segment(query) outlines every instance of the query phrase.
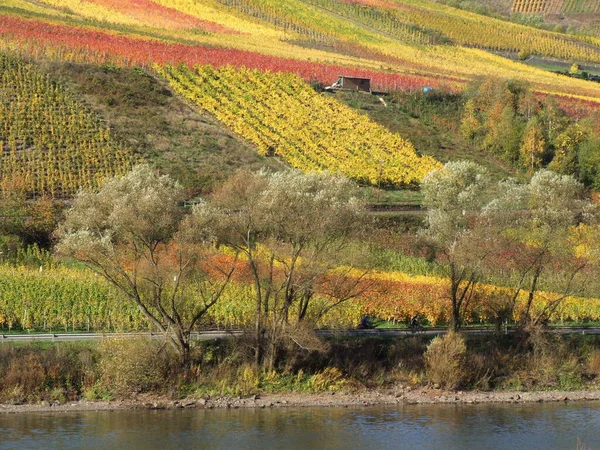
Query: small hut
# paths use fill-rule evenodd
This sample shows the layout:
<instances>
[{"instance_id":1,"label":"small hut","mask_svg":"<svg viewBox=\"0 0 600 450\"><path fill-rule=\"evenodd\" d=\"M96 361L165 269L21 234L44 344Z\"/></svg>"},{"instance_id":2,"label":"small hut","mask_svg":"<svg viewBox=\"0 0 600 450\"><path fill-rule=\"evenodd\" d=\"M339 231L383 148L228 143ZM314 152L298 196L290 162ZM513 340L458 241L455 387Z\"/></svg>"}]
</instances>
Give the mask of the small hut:
<instances>
[{"instance_id":1,"label":"small hut","mask_svg":"<svg viewBox=\"0 0 600 450\"><path fill-rule=\"evenodd\" d=\"M339 76L337 81L330 86L329 86L324 89L329 91L338 90L346 90L362 92L371 93L371 79L369 78L352 77L346 76Z\"/></svg>"}]
</instances>

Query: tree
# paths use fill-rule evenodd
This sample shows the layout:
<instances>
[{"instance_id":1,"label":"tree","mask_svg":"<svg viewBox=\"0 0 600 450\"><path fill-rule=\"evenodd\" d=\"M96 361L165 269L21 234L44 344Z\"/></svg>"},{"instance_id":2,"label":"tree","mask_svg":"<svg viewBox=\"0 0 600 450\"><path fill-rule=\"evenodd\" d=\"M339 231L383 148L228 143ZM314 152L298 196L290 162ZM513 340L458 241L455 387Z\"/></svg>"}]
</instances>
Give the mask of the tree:
<instances>
[{"instance_id":1,"label":"tree","mask_svg":"<svg viewBox=\"0 0 600 450\"><path fill-rule=\"evenodd\" d=\"M515 102L515 97L508 87L506 82L504 80L494 77L487 77L476 89L476 93L473 98L475 108L485 114L489 114L496 104L500 104L504 106L508 106L512 108Z\"/></svg>"},{"instance_id":2,"label":"tree","mask_svg":"<svg viewBox=\"0 0 600 450\"><path fill-rule=\"evenodd\" d=\"M449 287L449 297L451 308L451 329L456 330L461 326L463 314L468 305L480 276L482 265L489 252L489 245L485 243L492 237L486 231L482 213L485 202L485 192L488 185L488 177L486 169L470 161L449 162L442 168L431 172L422 180L421 189L424 196L423 205L427 207L426 226L422 234L428 238L436 250L441 256L446 268Z\"/></svg>"},{"instance_id":3,"label":"tree","mask_svg":"<svg viewBox=\"0 0 600 450\"><path fill-rule=\"evenodd\" d=\"M6 238L9 236L18 237L17 242L22 240L24 229L24 224L29 212L27 202L26 194L23 180L19 178L13 178L5 177L0 180L0 233ZM3 249L4 252L9 249Z\"/></svg>"},{"instance_id":4,"label":"tree","mask_svg":"<svg viewBox=\"0 0 600 450\"><path fill-rule=\"evenodd\" d=\"M553 158L548 167L548 169L560 174L579 176L578 152L580 144L588 138L588 134L583 127L576 123L570 125L561 133L556 137L554 145L555 149Z\"/></svg>"},{"instance_id":5,"label":"tree","mask_svg":"<svg viewBox=\"0 0 600 450\"><path fill-rule=\"evenodd\" d=\"M486 133L484 137L483 144L487 149L497 154L501 153L501 149L503 138L501 122L504 111L510 109L509 107L504 105L500 102L496 102L488 112L485 124Z\"/></svg>"},{"instance_id":6,"label":"tree","mask_svg":"<svg viewBox=\"0 0 600 450\"><path fill-rule=\"evenodd\" d=\"M553 144L556 137L559 134L565 129L568 124L569 120L554 97L548 96L544 102L542 110L539 115L540 120L545 132L544 134L547 138L549 143Z\"/></svg>"},{"instance_id":7,"label":"tree","mask_svg":"<svg viewBox=\"0 0 600 450\"><path fill-rule=\"evenodd\" d=\"M484 138L483 145L490 150L499 155L509 162L515 162L518 158L519 144L521 140L522 126L511 105L507 105L501 102L497 102L493 107L489 113L485 124L486 134Z\"/></svg>"},{"instance_id":8,"label":"tree","mask_svg":"<svg viewBox=\"0 0 600 450\"><path fill-rule=\"evenodd\" d=\"M204 229L180 230L184 211L182 207L183 188L167 176L160 176L147 165L136 166L129 174L107 180L97 192L82 192L78 194L57 233L60 240L57 246L58 252L78 259L107 280L138 306L150 323L164 334L181 356L183 365L190 362L190 334L196 324L219 298L232 275L235 263L228 267L212 266L223 276L215 278L207 276L207 267L210 263L206 248L190 245L182 237L198 236L198 241L210 243Z\"/></svg>"},{"instance_id":9,"label":"tree","mask_svg":"<svg viewBox=\"0 0 600 450\"><path fill-rule=\"evenodd\" d=\"M478 116L478 112L475 107L473 99L469 99L465 104L463 113L463 117L461 121L460 128L461 133L466 139L473 140L477 135L481 129L482 125L480 120Z\"/></svg>"},{"instance_id":10,"label":"tree","mask_svg":"<svg viewBox=\"0 0 600 450\"><path fill-rule=\"evenodd\" d=\"M247 262L254 286L255 306L254 340L255 362L273 368L276 363L281 345L288 340L302 347L306 347L297 337L300 333L306 338L306 329L312 328L316 321L330 310L359 294L364 288L363 278L366 272L352 273L351 269L339 268L335 262L340 252L344 249L360 221L363 205L356 195L355 186L347 179L322 173L304 174L293 171L274 173L252 173L241 170L214 193L210 203L200 205L194 209L190 220L212 224L217 242L234 250Z\"/></svg>"},{"instance_id":11,"label":"tree","mask_svg":"<svg viewBox=\"0 0 600 450\"><path fill-rule=\"evenodd\" d=\"M21 177L5 177L0 180L0 233L4 235L11 235L17 237L21 245L37 244L45 247L49 245L52 233L56 227L61 209L57 201L48 196L44 196L33 199L28 199L24 181Z\"/></svg>"},{"instance_id":12,"label":"tree","mask_svg":"<svg viewBox=\"0 0 600 450\"><path fill-rule=\"evenodd\" d=\"M532 171L540 166L542 161L542 157L545 150L545 146L546 142L544 138L541 125L536 117L534 117L528 123L524 133L523 140L520 151L521 153L521 157L524 166L529 168Z\"/></svg>"},{"instance_id":13,"label":"tree","mask_svg":"<svg viewBox=\"0 0 600 450\"><path fill-rule=\"evenodd\" d=\"M596 190L600 190L600 137L593 134L579 145L578 158L577 164L579 171L580 180L587 186L589 186Z\"/></svg>"},{"instance_id":14,"label":"tree","mask_svg":"<svg viewBox=\"0 0 600 450\"><path fill-rule=\"evenodd\" d=\"M574 75L580 74L579 73L581 69L579 65L580 64L574 63L570 66L569 70L569 74Z\"/></svg>"},{"instance_id":15,"label":"tree","mask_svg":"<svg viewBox=\"0 0 600 450\"><path fill-rule=\"evenodd\" d=\"M524 61L530 58L531 56L531 50L528 48L524 48L520 49L517 55L517 56L520 61Z\"/></svg>"},{"instance_id":16,"label":"tree","mask_svg":"<svg viewBox=\"0 0 600 450\"><path fill-rule=\"evenodd\" d=\"M576 250L580 242L574 230L580 223L593 221L595 214L594 207L583 195L583 186L572 177L559 175L547 170L537 171L528 184L522 184L514 180L502 182L498 190L501 194L486 207L486 213L495 220L489 223L495 227L490 233L500 236L507 243L502 247L515 249L511 253L509 274L502 277L512 288L511 308L513 312L520 295L525 292L527 298L525 308L520 321L523 325L540 323L550 315L566 297L573 294L581 285L585 268L589 265L587 260L578 256ZM558 294L542 308L533 314L535 303L543 287Z\"/></svg>"},{"instance_id":17,"label":"tree","mask_svg":"<svg viewBox=\"0 0 600 450\"><path fill-rule=\"evenodd\" d=\"M530 89L525 89L519 97L517 107L518 113L525 118L526 122L530 120L539 112L540 108L540 104Z\"/></svg>"}]
</instances>

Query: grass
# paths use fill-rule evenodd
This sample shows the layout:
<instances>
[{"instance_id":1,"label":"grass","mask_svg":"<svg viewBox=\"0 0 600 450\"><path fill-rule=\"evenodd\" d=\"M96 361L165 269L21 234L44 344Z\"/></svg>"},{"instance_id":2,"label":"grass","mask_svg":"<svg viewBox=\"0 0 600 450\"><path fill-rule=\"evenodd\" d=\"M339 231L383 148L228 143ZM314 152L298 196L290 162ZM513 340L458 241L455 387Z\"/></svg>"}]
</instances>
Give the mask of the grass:
<instances>
[{"instance_id":1,"label":"grass","mask_svg":"<svg viewBox=\"0 0 600 450\"><path fill-rule=\"evenodd\" d=\"M461 136L459 129L463 106L462 95L441 91L419 92L392 92L383 97L386 105L376 95L348 92L338 92L334 94L337 99L350 106L361 111L373 120L413 143L419 153L432 156L443 163L462 159L474 161L486 167L493 182L515 175L515 170L489 153L476 150ZM420 203L420 194L389 190L374 194L377 203L393 204L397 201L400 204L414 205Z\"/></svg>"},{"instance_id":2,"label":"grass","mask_svg":"<svg viewBox=\"0 0 600 450\"><path fill-rule=\"evenodd\" d=\"M428 261L424 258L409 256L397 251L386 249L377 249L373 251L373 260L376 268L381 270L402 272L413 275L432 276L437 276L441 277L446 276L447 271L441 263Z\"/></svg>"},{"instance_id":3,"label":"grass","mask_svg":"<svg viewBox=\"0 0 600 450\"><path fill-rule=\"evenodd\" d=\"M252 146L228 130L211 116L201 113L173 95L168 87L150 74L138 69L123 69L108 65L100 66L81 64L48 62L41 65L41 69L51 76L60 80L85 101L110 127L114 137L134 150L140 158L150 163L159 170L168 173L188 188L190 197L207 192L239 168L257 169L263 167L274 169L280 168L281 164L276 158L265 158L258 155Z\"/></svg>"},{"instance_id":4,"label":"grass","mask_svg":"<svg viewBox=\"0 0 600 450\"><path fill-rule=\"evenodd\" d=\"M423 199L423 196L420 191L404 189L397 190L372 187L365 187L364 189L368 201L371 206L384 208L390 206L420 207Z\"/></svg>"},{"instance_id":5,"label":"grass","mask_svg":"<svg viewBox=\"0 0 600 450\"><path fill-rule=\"evenodd\" d=\"M545 70L555 72L568 72L572 64L571 62L564 62L546 58L538 57L537 56L528 61L524 62L528 65ZM596 75L600 74L600 66L594 65L580 64L581 71L585 71L590 75Z\"/></svg>"},{"instance_id":6,"label":"grass","mask_svg":"<svg viewBox=\"0 0 600 450\"><path fill-rule=\"evenodd\" d=\"M555 326L565 326L586 327L599 327L600 325L600 321L591 321L587 320L589 321L578 322L566 321L555 323L553 323L549 324L550 327Z\"/></svg>"}]
</instances>

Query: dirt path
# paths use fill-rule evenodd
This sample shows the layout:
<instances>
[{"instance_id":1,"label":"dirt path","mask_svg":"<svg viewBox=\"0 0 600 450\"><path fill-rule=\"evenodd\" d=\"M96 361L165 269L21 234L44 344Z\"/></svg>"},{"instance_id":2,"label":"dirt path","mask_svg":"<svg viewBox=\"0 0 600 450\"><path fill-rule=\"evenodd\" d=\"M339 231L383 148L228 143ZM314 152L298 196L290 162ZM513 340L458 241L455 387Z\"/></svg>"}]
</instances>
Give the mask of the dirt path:
<instances>
[{"instance_id":1,"label":"dirt path","mask_svg":"<svg viewBox=\"0 0 600 450\"><path fill-rule=\"evenodd\" d=\"M98 411L144 409L176 409L253 408L306 407L352 407L384 405L449 404L515 404L539 402L567 402L600 401L600 390L567 391L513 392L458 392L429 389L420 389L400 388L395 390L377 391L367 391L358 393L280 394L253 396L249 398L227 398L223 397L204 399L189 398L175 401L157 397L141 396L133 400L92 402L84 400L62 404L50 405L47 401L40 404L12 405L0 405L0 414L40 412Z\"/></svg>"}]
</instances>

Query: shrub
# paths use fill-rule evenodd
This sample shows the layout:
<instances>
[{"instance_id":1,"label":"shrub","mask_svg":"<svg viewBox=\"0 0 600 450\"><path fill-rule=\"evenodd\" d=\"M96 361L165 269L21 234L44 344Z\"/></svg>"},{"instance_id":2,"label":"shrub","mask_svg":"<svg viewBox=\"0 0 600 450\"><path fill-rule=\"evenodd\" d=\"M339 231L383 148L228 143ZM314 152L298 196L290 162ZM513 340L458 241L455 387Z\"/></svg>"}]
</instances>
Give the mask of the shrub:
<instances>
[{"instance_id":1,"label":"shrub","mask_svg":"<svg viewBox=\"0 0 600 450\"><path fill-rule=\"evenodd\" d=\"M527 60L531 55L531 51L525 47L518 52L518 59L522 61Z\"/></svg>"},{"instance_id":2,"label":"shrub","mask_svg":"<svg viewBox=\"0 0 600 450\"><path fill-rule=\"evenodd\" d=\"M575 75L579 73L581 69L580 70L580 66L576 63L575 63L570 67L569 72L571 75Z\"/></svg>"},{"instance_id":3,"label":"shrub","mask_svg":"<svg viewBox=\"0 0 600 450\"><path fill-rule=\"evenodd\" d=\"M600 349L595 349L590 355L589 362L589 366L591 373L597 376L600 376Z\"/></svg>"},{"instance_id":4,"label":"shrub","mask_svg":"<svg viewBox=\"0 0 600 450\"><path fill-rule=\"evenodd\" d=\"M9 365L3 381L3 388L7 390L16 389L23 394L23 400L27 397L35 395L44 390L46 383L46 375L38 354L30 353L19 358L13 358Z\"/></svg>"},{"instance_id":5,"label":"shrub","mask_svg":"<svg viewBox=\"0 0 600 450\"><path fill-rule=\"evenodd\" d=\"M436 384L445 389L453 389L459 386L464 378L465 360L467 348L464 338L458 333L450 332L443 336L439 336L432 340L424 355L427 379L432 383Z\"/></svg>"},{"instance_id":6,"label":"shrub","mask_svg":"<svg viewBox=\"0 0 600 450\"><path fill-rule=\"evenodd\" d=\"M259 374L255 367L249 364L244 364L237 370L237 379L230 383L233 387L233 391L238 395L249 395L257 392L260 381Z\"/></svg>"},{"instance_id":7,"label":"shrub","mask_svg":"<svg viewBox=\"0 0 600 450\"><path fill-rule=\"evenodd\" d=\"M327 367L322 371L312 376L309 382L311 388L314 392L331 391L337 391L343 388L347 382L340 370L334 367Z\"/></svg>"},{"instance_id":8,"label":"shrub","mask_svg":"<svg viewBox=\"0 0 600 450\"><path fill-rule=\"evenodd\" d=\"M515 372L504 382L504 387L511 389L526 390L547 388L567 390L581 389L583 385L584 366L581 362L580 341L546 332L541 326L529 327L521 338L521 351L518 356L518 362Z\"/></svg>"},{"instance_id":9,"label":"shrub","mask_svg":"<svg viewBox=\"0 0 600 450\"><path fill-rule=\"evenodd\" d=\"M18 402L44 399L64 401L76 399L83 388L94 383L96 377L93 353L92 349L82 344L74 343L57 343L50 346L43 344L7 345L0 345L0 402L5 401Z\"/></svg>"},{"instance_id":10,"label":"shrub","mask_svg":"<svg viewBox=\"0 0 600 450\"><path fill-rule=\"evenodd\" d=\"M114 393L122 395L129 395L156 389L165 384L171 369L177 361L173 351L165 342L143 338L137 339L106 339L99 344L101 385Z\"/></svg>"}]
</instances>

